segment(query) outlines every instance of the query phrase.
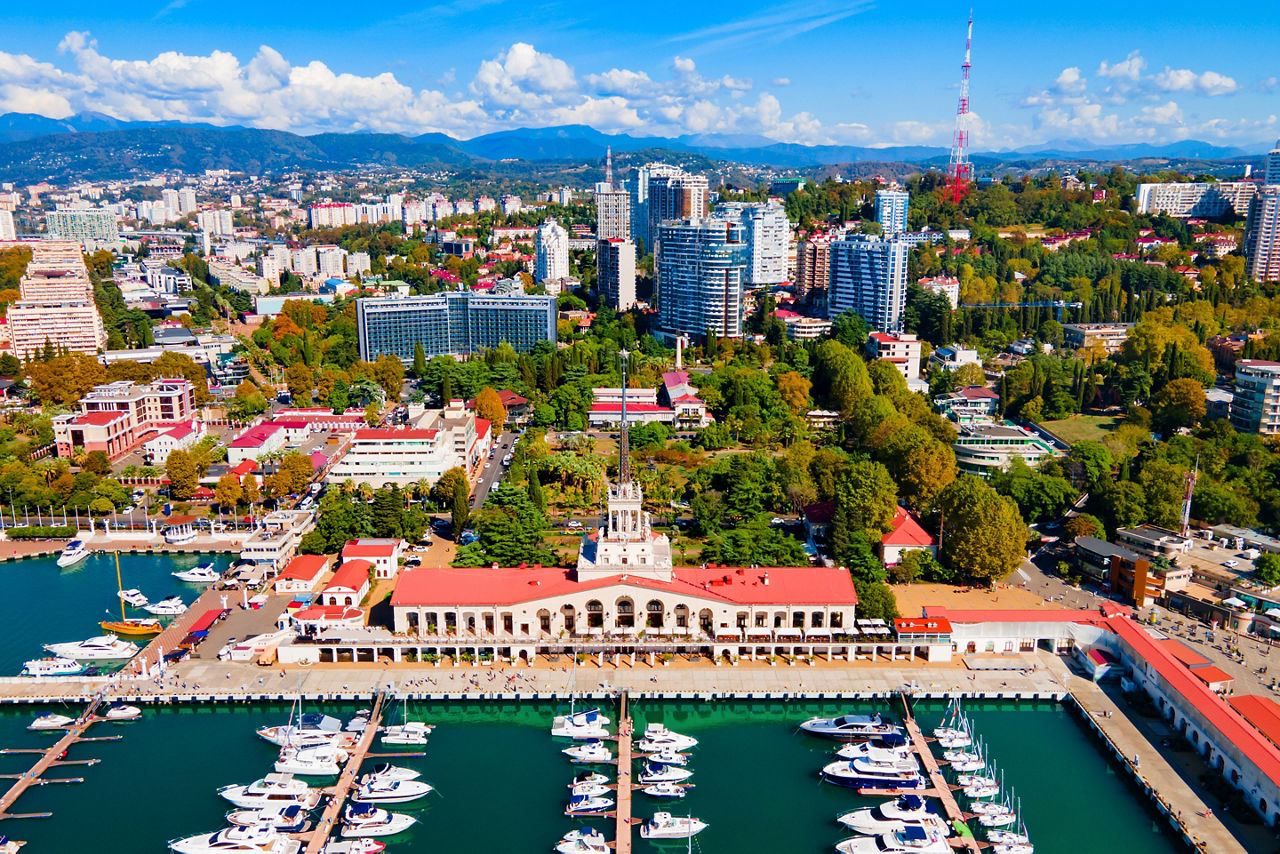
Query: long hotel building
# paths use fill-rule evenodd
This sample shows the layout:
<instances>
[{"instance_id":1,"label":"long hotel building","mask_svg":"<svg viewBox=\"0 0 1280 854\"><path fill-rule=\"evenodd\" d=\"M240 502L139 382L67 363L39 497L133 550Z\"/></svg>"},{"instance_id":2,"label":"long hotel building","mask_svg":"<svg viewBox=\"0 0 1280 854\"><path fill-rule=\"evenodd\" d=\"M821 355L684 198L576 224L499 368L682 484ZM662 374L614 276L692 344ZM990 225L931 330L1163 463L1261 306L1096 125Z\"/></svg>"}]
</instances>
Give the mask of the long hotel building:
<instances>
[{"instance_id":1,"label":"long hotel building","mask_svg":"<svg viewBox=\"0 0 1280 854\"><path fill-rule=\"evenodd\" d=\"M32 246L32 257L20 282L21 299L10 306L5 320L13 353L24 361L43 348L47 342L60 349L94 355L107 347L107 336L94 299L93 288L79 244L70 242L44 242Z\"/></svg>"},{"instance_id":2,"label":"long hotel building","mask_svg":"<svg viewBox=\"0 0 1280 854\"><path fill-rule=\"evenodd\" d=\"M467 356L506 342L519 352L526 352L541 341L556 342L557 298L547 295L493 295L464 292L448 292L432 295L390 298L364 298L356 301L360 358L371 361L384 354L395 355L407 363L412 361L416 344L421 344L427 358L439 355Z\"/></svg>"}]
</instances>

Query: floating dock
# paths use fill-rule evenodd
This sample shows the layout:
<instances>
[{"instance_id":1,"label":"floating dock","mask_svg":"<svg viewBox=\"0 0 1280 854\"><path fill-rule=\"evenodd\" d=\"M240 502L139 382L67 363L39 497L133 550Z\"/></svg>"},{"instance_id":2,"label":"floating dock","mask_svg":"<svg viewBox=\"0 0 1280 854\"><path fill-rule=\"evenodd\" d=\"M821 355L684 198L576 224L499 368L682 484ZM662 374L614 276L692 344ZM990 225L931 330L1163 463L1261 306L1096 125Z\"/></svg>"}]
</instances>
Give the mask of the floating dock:
<instances>
[{"instance_id":1,"label":"floating dock","mask_svg":"<svg viewBox=\"0 0 1280 854\"><path fill-rule=\"evenodd\" d=\"M950 821L965 823L965 813L961 810L952 790L942 773L939 764L913 715L907 695L904 691L901 695L904 710L903 717L904 725L916 751L928 774L932 785L930 789L923 792L912 792L916 794L937 797L941 802ZM951 839L952 846L976 854L980 854L983 846L971 835Z\"/></svg>"},{"instance_id":2,"label":"floating dock","mask_svg":"<svg viewBox=\"0 0 1280 854\"><path fill-rule=\"evenodd\" d=\"M618 747L617 767L618 771L616 809L616 827L614 847L617 854L630 854L632 845L632 744L633 724L629 714L627 693L624 689L619 696Z\"/></svg>"},{"instance_id":3,"label":"floating dock","mask_svg":"<svg viewBox=\"0 0 1280 854\"><path fill-rule=\"evenodd\" d=\"M330 792L330 798L315 829L301 838L306 840L305 854L320 854L330 839L351 789L355 783L361 767L369 753L380 726L385 695L379 694L375 700L373 709L365 728L355 747L350 751L348 759L337 782Z\"/></svg>"},{"instance_id":4,"label":"floating dock","mask_svg":"<svg viewBox=\"0 0 1280 854\"><path fill-rule=\"evenodd\" d=\"M17 776L16 782L0 798L0 820L20 818L42 818L51 817L51 813L14 813L10 811L21 795L34 785L83 782L83 778L42 779L42 775L50 769L62 765L81 765L96 764L96 760L61 760L60 758L71 745L79 741L89 741L82 736L92 724L100 720L95 714L102 698L95 698L81 716L66 728L65 734L52 746L44 750L30 750L10 749L6 753L31 752L41 752L41 757L26 773Z\"/></svg>"}]
</instances>

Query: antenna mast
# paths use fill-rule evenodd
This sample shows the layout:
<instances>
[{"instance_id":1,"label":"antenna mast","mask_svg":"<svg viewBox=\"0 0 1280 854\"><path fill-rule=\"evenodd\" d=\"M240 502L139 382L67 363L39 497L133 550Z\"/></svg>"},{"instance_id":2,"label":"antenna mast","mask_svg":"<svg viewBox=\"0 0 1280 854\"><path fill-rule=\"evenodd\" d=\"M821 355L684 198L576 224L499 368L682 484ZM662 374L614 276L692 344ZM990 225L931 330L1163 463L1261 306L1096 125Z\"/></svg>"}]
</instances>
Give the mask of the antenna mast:
<instances>
[{"instance_id":1,"label":"antenna mast","mask_svg":"<svg viewBox=\"0 0 1280 854\"><path fill-rule=\"evenodd\" d=\"M1189 536L1191 508L1194 490L1198 477L1198 455L1194 468L1184 476L1186 487L1185 491L1180 530L1181 536L1185 537Z\"/></svg>"},{"instance_id":2,"label":"antenna mast","mask_svg":"<svg viewBox=\"0 0 1280 854\"><path fill-rule=\"evenodd\" d=\"M611 145L607 147L604 182L609 186L609 189L614 189L613 180L613 175L611 149Z\"/></svg>"},{"instance_id":3,"label":"antenna mast","mask_svg":"<svg viewBox=\"0 0 1280 854\"><path fill-rule=\"evenodd\" d=\"M971 10L969 19L964 62L962 66L962 78L944 196L945 200L957 205L967 194L972 176L972 165L968 158L969 136L968 126L969 106L969 87L972 28L973 19Z\"/></svg>"},{"instance_id":4,"label":"antenna mast","mask_svg":"<svg viewBox=\"0 0 1280 854\"><path fill-rule=\"evenodd\" d=\"M622 384L621 403L621 418L619 444L619 490L625 490L631 479L629 449L629 440L626 403L627 381L627 368L629 352L624 349L619 352L621 366Z\"/></svg>"}]
</instances>

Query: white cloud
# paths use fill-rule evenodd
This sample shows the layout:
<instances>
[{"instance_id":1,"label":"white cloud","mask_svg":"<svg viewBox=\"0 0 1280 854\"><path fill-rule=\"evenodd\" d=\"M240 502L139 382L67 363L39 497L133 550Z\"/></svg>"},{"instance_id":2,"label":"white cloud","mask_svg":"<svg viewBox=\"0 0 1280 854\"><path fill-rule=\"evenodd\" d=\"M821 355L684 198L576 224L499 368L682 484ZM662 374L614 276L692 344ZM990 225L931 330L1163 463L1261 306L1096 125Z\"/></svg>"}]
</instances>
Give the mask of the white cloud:
<instances>
[{"instance_id":1,"label":"white cloud","mask_svg":"<svg viewBox=\"0 0 1280 854\"><path fill-rule=\"evenodd\" d=\"M1054 88L1061 92L1075 94L1085 91L1087 84L1078 67L1069 67L1062 70L1054 82Z\"/></svg>"},{"instance_id":2,"label":"white cloud","mask_svg":"<svg viewBox=\"0 0 1280 854\"><path fill-rule=\"evenodd\" d=\"M1135 83L1139 80L1146 65L1146 60L1141 56L1139 51L1134 50L1123 61L1112 64L1102 61L1095 75L1116 80L1127 80Z\"/></svg>"},{"instance_id":3,"label":"white cloud","mask_svg":"<svg viewBox=\"0 0 1280 854\"><path fill-rule=\"evenodd\" d=\"M1234 93L1240 88L1234 79L1214 71L1207 71L1200 74L1188 69L1173 69L1166 67L1164 71L1154 76L1153 80L1156 86L1163 91L1178 91L1195 92L1211 96Z\"/></svg>"},{"instance_id":4,"label":"white cloud","mask_svg":"<svg viewBox=\"0 0 1280 854\"><path fill-rule=\"evenodd\" d=\"M784 77L780 77L772 79L771 84L776 87L783 87L791 85L791 79ZM1274 78L1272 78L1273 82Z\"/></svg>"}]
</instances>

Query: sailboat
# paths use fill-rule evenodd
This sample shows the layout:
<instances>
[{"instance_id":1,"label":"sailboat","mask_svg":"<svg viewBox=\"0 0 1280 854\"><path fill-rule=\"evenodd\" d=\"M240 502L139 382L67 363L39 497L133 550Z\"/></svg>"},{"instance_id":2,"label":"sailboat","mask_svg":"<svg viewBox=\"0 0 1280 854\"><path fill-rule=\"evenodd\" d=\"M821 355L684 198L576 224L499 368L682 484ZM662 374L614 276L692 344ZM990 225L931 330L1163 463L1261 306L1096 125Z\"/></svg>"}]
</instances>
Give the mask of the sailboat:
<instances>
[{"instance_id":1,"label":"sailboat","mask_svg":"<svg viewBox=\"0 0 1280 854\"><path fill-rule=\"evenodd\" d=\"M551 736L584 740L588 739L599 740L609 736L606 726L611 720L600 713L600 709L594 708L580 713L575 711L576 693L577 656L574 655L570 686L570 709L568 715L555 715L551 729Z\"/></svg>"},{"instance_id":2,"label":"sailboat","mask_svg":"<svg viewBox=\"0 0 1280 854\"><path fill-rule=\"evenodd\" d=\"M105 620L99 623L103 630L119 635L134 636L141 636L158 634L163 628L158 619L152 618L130 618L126 616L119 557L119 550L114 552L117 575L118 593L121 597L121 621Z\"/></svg>"},{"instance_id":3,"label":"sailboat","mask_svg":"<svg viewBox=\"0 0 1280 854\"><path fill-rule=\"evenodd\" d=\"M407 695L403 699L402 724L386 726L381 736L382 745L426 745L429 735L434 729L434 725L430 725L420 721L412 721L408 720Z\"/></svg>"}]
</instances>

